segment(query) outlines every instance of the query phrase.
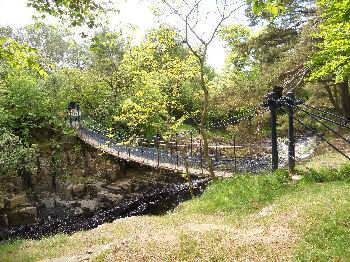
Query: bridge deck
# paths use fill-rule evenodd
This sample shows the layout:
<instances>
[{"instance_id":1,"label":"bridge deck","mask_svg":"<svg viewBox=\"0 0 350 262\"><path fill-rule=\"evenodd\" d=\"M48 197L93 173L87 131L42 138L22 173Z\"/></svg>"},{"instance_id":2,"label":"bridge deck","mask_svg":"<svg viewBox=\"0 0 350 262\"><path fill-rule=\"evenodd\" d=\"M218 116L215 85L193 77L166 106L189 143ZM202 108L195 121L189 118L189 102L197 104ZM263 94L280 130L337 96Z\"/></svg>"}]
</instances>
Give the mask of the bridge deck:
<instances>
[{"instance_id":1,"label":"bridge deck","mask_svg":"<svg viewBox=\"0 0 350 262\"><path fill-rule=\"evenodd\" d=\"M182 156L177 153L168 152L164 150L146 147L125 145L116 143L110 139L96 132L83 127L78 128L78 137L86 143L97 149L121 159L138 163L152 168L184 173L186 172L185 162ZM188 172L191 174L200 176L209 174L202 161L202 160L197 157L187 157L188 167ZM216 176L224 177L231 176L233 172L223 171L215 171Z\"/></svg>"}]
</instances>

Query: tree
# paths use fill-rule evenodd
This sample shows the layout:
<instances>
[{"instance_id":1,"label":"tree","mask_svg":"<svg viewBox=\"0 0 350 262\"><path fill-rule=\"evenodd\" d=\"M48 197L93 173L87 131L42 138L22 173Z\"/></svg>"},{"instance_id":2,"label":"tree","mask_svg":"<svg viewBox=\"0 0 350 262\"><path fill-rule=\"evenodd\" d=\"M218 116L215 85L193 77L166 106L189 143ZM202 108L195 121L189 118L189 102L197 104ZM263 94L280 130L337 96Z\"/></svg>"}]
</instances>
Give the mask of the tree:
<instances>
[{"instance_id":1,"label":"tree","mask_svg":"<svg viewBox=\"0 0 350 262\"><path fill-rule=\"evenodd\" d=\"M47 74L39 62L40 55L38 55L37 50L31 47L26 44L20 44L15 40L11 38L7 37L0 37L0 76L4 79L6 73L9 68L25 69L33 71L43 76Z\"/></svg>"},{"instance_id":2,"label":"tree","mask_svg":"<svg viewBox=\"0 0 350 262\"><path fill-rule=\"evenodd\" d=\"M96 33L93 37L90 47L91 64L90 68L100 75L101 79L105 81L111 89L114 95L114 104L116 104L126 86L131 83L132 79L128 75L127 71L121 70L120 67L127 44L123 38L121 32L112 32L105 28L100 32Z\"/></svg>"},{"instance_id":3,"label":"tree","mask_svg":"<svg viewBox=\"0 0 350 262\"><path fill-rule=\"evenodd\" d=\"M249 18L252 25L262 24L267 21L268 23L272 24L276 27L283 28L296 29L300 28L308 22L312 18L316 15L316 11L315 0L282 0L284 1L276 0L247 0L247 5L246 14Z\"/></svg>"},{"instance_id":4,"label":"tree","mask_svg":"<svg viewBox=\"0 0 350 262\"><path fill-rule=\"evenodd\" d=\"M116 125L125 126L133 133L151 135L159 134L168 135L174 131L190 114L187 109L188 104L184 105L183 101L189 101L184 97L190 92L191 102L195 101L197 92L196 87L193 82L198 69L195 58L182 44L176 31L168 27L163 27L150 31L139 45L135 46L129 46L130 50L125 52L122 60L119 66L119 71L124 73L119 77L119 81L125 92L118 98L122 98L120 114L115 117ZM133 80L127 83L128 78ZM126 80L123 84L120 80Z\"/></svg>"},{"instance_id":5,"label":"tree","mask_svg":"<svg viewBox=\"0 0 350 262\"><path fill-rule=\"evenodd\" d=\"M55 67L64 66L67 64L66 60L67 56L67 52L69 48L69 41L72 37L68 30L65 30L54 25L47 25L43 23L35 23L18 30L15 37L19 42L28 44L30 47L35 48L40 55L41 63L47 67L52 69Z\"/></svg>"},{"instance_id":6,"label":"tree","mask_svg":"<svg viewBox=\"0 0 350 262\"><path fill-rule=\"evenodd\" d=\"M231 16L243 6L243 4L237 1L216 1L215 3L207 1L198 0L192 1L193 0L177 1L176 2L165 0L160 0L161 8L168 15L169 13L177 17L177 21L181 23L179 29L182 34L184 44L188 47L192 54L196 57L199 68L199 81L203 94L202 100L201 117L199 127L203 142L203 151L205 160L208 163L209 173L212 178L215 178L212 161L209 155L208 137L206 127L208 115L209 99L208 79L206 79L205 71L207 58L208 48L216 37L223 23L228 20ZM208 21L211 21L212 28L208 28Z\"/></svg>"},{"instance_id":7,"label":"tree","mask_svg":"<svg viewBox=\"0 0 350 262\"><path fill-rule=\"evenodd\" d=\"M342 112L346 118L350 119L350 100L349 87L350 65L350 25L349 4L349 0L334 1L336 0L329 1L319 0L317 3L322 13L321 15L322 19L319 25L319 32L313 36L320 41L317 45L318 51L313 56L309 64L312 71L310 78L312 80L317 80L326 81L333 80L338 87Z\"/></svg>"},{"instance_id":8,"label":"tree","mask_svg":"<svg viewBox=\"0 0 350 262\"><path fill-rule=\"evenodd\" d=\"M102 13L112 10L109 1L102 2L95 0L56 0L52 1L42 0L28 0L28 6L32 7L42 14L48 14L59 18L63 21L70 21L71 26L77 26L86 25L90 28L96 26L97 18Z\"/></svg>"}]
</instances>

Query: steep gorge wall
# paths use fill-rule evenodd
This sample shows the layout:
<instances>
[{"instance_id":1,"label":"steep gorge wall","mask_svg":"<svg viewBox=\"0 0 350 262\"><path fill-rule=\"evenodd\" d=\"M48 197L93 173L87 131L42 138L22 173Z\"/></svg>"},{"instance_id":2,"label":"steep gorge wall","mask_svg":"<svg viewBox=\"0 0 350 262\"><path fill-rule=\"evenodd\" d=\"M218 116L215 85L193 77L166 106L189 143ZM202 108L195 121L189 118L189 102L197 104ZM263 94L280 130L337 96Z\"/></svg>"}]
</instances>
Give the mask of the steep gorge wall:
<instances>
[{"instance_id":1,"label":"steep gorge wall","mask_svg":"<svg viewBox=\"0 0 350 262\"><path fill-rule=\"evenodd\" d=\"M37 222L40 207L49 208L55 208L58 200L71 200L74 198L83 198L89 189L89 185L100 184L107 184L124 177L127 174L128 164L124 162L103 154L97 150L83 143L78 139L73 137L54 146L50 143L42 144L41 143L36 165L36 170L25 178L14 176L6 176L0 177L0 228ZM94 191L92 186L90 186L90 190ZM67 203L62 202L63 206Z\"/></svg>"}]
</instances>

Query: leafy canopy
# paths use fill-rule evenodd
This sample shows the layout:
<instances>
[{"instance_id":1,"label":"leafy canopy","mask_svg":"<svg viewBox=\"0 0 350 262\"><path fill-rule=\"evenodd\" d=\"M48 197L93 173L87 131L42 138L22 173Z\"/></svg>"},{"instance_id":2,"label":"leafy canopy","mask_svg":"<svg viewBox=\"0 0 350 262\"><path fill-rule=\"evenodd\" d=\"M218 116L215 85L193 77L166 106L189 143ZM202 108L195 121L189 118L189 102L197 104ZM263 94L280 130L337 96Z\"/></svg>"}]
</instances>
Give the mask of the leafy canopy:
<instances>
[{"instance_id":1,"label":"leafy canopy","mask_svg":"<svg viewBox=\"0 0 350 262\"><path fill-rule=\"evenodd\" d=\"M101 3L95 0L56 0L52 1L42 0L28 0L28 5L34 8L41 13L48 14L57 17L59 17L62 21L69 20L72 26L80 26L86 24L90 29L96 25L96 21L99 15L107 11L109 8L110 1L106 1Z\"/></svg>"},{"instance_id":2,"label":"leafy canopy","mask_svg":"<svg viewBox=\"0 0 350 262\"><path fill-rule=\"evenodd\" d=\"M312 71L310 78L312 80L333 78L336 83L347 81L349 79L350 67L350 4L349 0L331 0L329 1L321 0L317 2L319 7L322 11L322 21L319 26L319 31L313 36L317 39L322 40L317 44L318 50L313 57L309 65L311 67Z\"/></svg>"}]
</instances>

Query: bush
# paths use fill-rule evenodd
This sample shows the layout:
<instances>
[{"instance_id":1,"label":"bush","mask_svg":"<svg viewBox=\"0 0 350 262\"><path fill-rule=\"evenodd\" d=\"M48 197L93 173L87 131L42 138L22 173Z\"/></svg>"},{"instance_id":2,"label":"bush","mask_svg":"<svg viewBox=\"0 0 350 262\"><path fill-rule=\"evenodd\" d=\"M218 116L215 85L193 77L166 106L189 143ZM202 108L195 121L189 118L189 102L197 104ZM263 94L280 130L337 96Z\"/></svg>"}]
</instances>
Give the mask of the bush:
<instances>
[{"instance_id":1,"label":"bush","mask_svg":"<svg viewBox=\"0 0 350 262\"><path fill-rule=\"evenodd\" d=\"M317 170L313 169L309 169L304 175L304 180L308 182L315 182L320 183L324 182L339 181L348 180L350 177L350 164L345 165L339 169L335 169L331 168L332 169L326 168L322 168Z\"/></svg>"},{"instance_id":2,"label":"bush","mask_svg":"<svg viewBox=\"0 0 350 262\"><path fill-rule=\"evenodd\" d=\"M8 131L0 128L0 175L15 175L17 174L22 175L26 173L31 173L35 171L36 165L35 166L36 152L35 147L25 146L22 142L19 137L14 135Z\"/></svg>"}]
</instances>

